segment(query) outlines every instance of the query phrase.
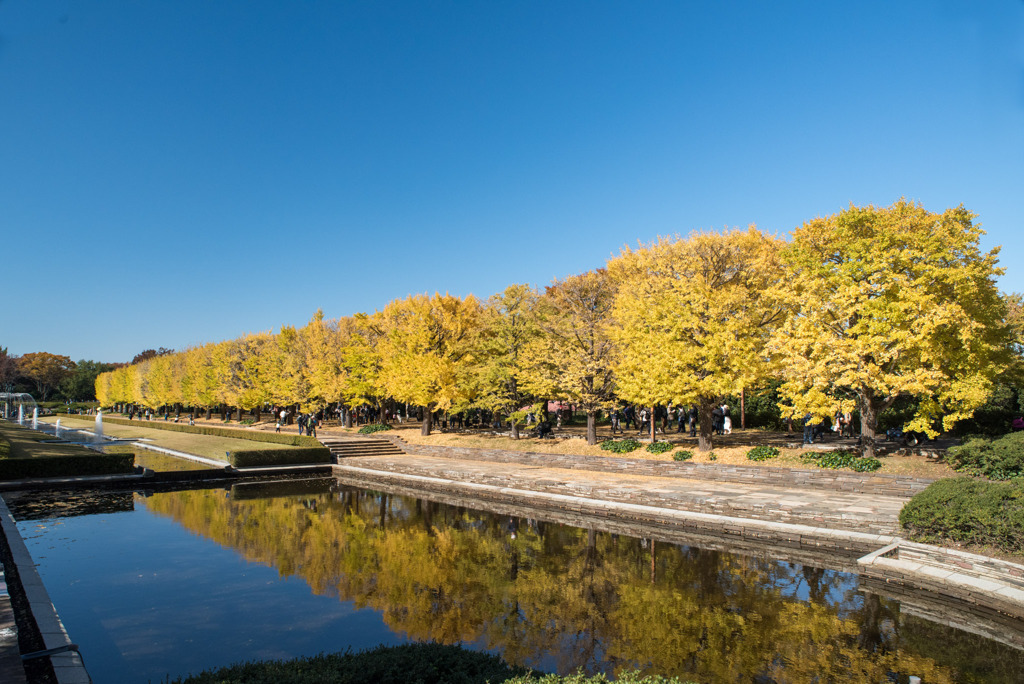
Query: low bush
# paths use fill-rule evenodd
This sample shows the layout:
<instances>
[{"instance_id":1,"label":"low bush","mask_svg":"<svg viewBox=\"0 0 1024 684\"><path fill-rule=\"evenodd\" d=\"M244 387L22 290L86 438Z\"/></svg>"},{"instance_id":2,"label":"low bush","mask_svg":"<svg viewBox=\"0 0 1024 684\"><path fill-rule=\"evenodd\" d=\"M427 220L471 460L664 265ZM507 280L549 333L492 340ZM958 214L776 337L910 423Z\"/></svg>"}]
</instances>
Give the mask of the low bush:
<instances>
[{"instance_id":1,"label":"low bush","mask_svg":"<svg viewBox=\"0 0 1024 684\"><path fill-rule=\"evenodd\" d=\"M330 450L324 446L280 449L243 450L227 452L227 461L236 468L286 465L313 464L327 464L331 462Z\"/></svg>"},{"instance_id":2,"label":"low bush","mask_svg":"<svg viewBox=\"0 0 1024 684\"><path fill-rule=\"evenodd\" d=\"M471 651L460 646L424 643L379 647L355 653L349 651L281 661L247 662L174 680L174 684L308 684L327 682L338 684L361 684L365 682L380 684L440 684L449 682L457 684L498 684L518 675L528 678L515 681L528 682L531 671L525 668L509 666L496 655Z\"/></svg>"},{"instance_id":3,"label":"low bush","mask_svg":"<svg viewBox=\"0 0 1024 684\"><path fill-rule=\"evenodd\" d=\"M233 429L208 426L190 426L185 423L178 423L159 421L131 420L103 415L102 421L106 423L189 433L233 438L292 446L320 446L320 442L315 437L255 430Z\"/></svg>"},{"instance_id":4,"label":"low bush","mask_svg":"<svg viewBox=\"0 0 1024 684\"><path fill-rule=\"evenodd\" d=\"M764 461L779 456L780 450L775 447L765 445L761 445L753 448L747 452L746 456L748 460L755 461Z\"/></svg>"},{"instance_id":5,"label":"low bush","mask_svg":"<svg viewBox=\"0 0 1024 684\"><path fill-rule=\"evenodd\" d=\"M717 459L717 455L713 452L709 452L708 456L708 460L711 461L716 461Z\"/></svg>"},{"instance_id":6,"label":"low bush","mask_svg":"<svg viewBox=\"0 0 1024 684\"><path fill-rule=\"evenodd\" d=\"M693 458L693 452L689 450L680 450L673 454L673 459L676 461L683 461L688 460Z\"/></svg>"},{"instance_id":7,"label":"low bush","mask_svg":"<svg viewBox=\"0 0 1024 684\"><path fill-rule=\"evenodd\" d=\"M599 447L603 450L621 454L635 451L641 447L641 443L635 439L628 438L620 440L608 440L601 443Z\"/></svg>"},{"instance_id":8,"label":"low bush","mask_svg":"<svg viewBox=\"0 0 1024 684\"><path fill-rule=\"evenodd\" d=\"M822 468L833 469L840 469L847 468L859 472L872 472L881 468L882 464L877 458L863 457L854 452L843 450L835 450L826 452L805 452L800 455L801 461L806 464L815 465Z\"/></svg>"},{"instance_id":9,"label":"low bush","mask_svg":"<svg viewBox=\"0 0 1024 684\"><path fill-rule=\"evenodd\" d=\"M1009 482L991 482L965 477L938 480L911 499L901 510L899 520L909 538L924 542L941 542L948 541L994 547L1019 556L1024 548L1024 480L1019 479Z\"/></svg>"},{"instance_id":10,"label":"low bush","mask_svg":"<svg viewBox=\"0 0 1024 684\"><path fill-rule=\"evenodd\" d=\"M670 442L664 441L659 442L653 442L646 447L646 451L647 451L653 454L659 454L668 452L675 448L675 445Z\"/></svg>"},{"instance_id":11,"label":"low bush","mask_svg":"<svg viewBox=\"0 0 1024 684\"><path fill-rule=\"evenodd\" d=\"M0 459L8 457L10 450L10 442L6 439L0 436Z\"/></svg>"},{"instance_id":12,"label":"low bush","mask_svg":"<svg viewBox=\"0 0 1024 684\"><path fill-rule=\"evenodd\" d=\"M358 431L359 434L370 434L393 429L391 425L379 423L377 424L371 424L361 427Z\"/></svg>"},{"instance_id":13,"label":"low bush","mask_svg":"<svg viewBox=\"0 0 1024 684\"><path fill-rule=\"evenodd\" d=\"M995 439L976 437L967 440L964 444L947 449L946 459L955 470L969 474L983 476L995 480L1005 480L1024 475L1024 432L1014 432Z\"/></svg>"}]
</instances>

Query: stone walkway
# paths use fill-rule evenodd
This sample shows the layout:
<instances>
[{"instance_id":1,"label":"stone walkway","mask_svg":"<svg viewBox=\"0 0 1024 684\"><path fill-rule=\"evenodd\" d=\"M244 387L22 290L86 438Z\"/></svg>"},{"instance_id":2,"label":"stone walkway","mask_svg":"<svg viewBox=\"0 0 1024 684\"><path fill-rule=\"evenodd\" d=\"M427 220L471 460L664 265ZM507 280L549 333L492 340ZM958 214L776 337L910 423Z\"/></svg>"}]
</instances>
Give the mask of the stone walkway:
<instances>
[{"instance_id":1,"label":"stone walkway","mask_svg":"<svg viewBox=\"0 0 1024 684\"><path fill-rule=\"evenodd\" d=\"M837 489L793 487L680 477L603 472L591 470L545 467L530 463L508 463L464 460L418 455L345 457L335 469L342 472L347 468L434 478L506 489L574 496L604 501L634 504L737 518L743 518L895 536L898 532L898 513L908 498L868 491L855 493Z\"/></svg>"}]
</instances>

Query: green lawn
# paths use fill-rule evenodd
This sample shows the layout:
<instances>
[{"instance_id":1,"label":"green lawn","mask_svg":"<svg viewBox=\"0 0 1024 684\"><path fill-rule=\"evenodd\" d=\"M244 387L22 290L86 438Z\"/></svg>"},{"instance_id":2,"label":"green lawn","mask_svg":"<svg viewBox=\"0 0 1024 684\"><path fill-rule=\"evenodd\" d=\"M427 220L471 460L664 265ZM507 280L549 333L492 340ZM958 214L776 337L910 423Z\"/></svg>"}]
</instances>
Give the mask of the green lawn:
<instances>
[{"instance_id":1,"label":"green lawn","mask_svg":"<svg viewBox=\"0 0 1024 684\"><path fill-rule=\"evenodd\" d=\"M128 426L104 423L103 429L104 435L122 438L146 438L149 444L173 450L222 461L226 459L226 451L248 451L270 449L278 450L296 448L273 443L171 431L132 425ZM91 429L95 427L95 419L91 417L80 418L65 416L61 416L61 427L85 428ZM46 422L53 423L57 419L47 416Z\"/></svg>"}]
</instances>

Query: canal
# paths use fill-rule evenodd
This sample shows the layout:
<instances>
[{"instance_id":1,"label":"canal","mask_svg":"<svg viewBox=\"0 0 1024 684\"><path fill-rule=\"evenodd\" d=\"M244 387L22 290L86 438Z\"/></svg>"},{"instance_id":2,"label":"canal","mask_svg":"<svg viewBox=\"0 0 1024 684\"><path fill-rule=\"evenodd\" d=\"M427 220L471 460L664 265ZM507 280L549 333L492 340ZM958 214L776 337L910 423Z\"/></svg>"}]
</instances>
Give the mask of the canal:
<instances>
[{"instance_id":1,"label":"canal","mask_svg":"<svg viewBox=\"0 0 1024 684\"><path fill-rule=\"evenodd\" d=\"M5 493L5 497L56 607L96 683L162 681L239 661L283 658L428 639L501 654L507 661L548 671L614 674L628 668L705 682L907 681L912 674L927 682L1018 682L1024 680L1024 654L1006 643L942 624L845 569L846 563L801 563L767 549L737 552L660 538L657 532L626 534L594 524L580 527L547 518L490 513L463 506L344 486L330 479L167 492ZM1000 629L1022 629L1016 623L1003 623Z\"/></svg>"}]
</instances>

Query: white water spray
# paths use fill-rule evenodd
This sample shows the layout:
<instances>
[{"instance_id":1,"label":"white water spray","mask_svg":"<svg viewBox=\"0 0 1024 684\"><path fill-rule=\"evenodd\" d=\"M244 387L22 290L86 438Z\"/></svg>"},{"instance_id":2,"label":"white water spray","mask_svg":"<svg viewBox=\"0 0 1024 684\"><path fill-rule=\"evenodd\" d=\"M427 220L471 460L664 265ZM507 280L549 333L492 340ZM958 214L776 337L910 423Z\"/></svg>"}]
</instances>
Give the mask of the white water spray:
<instances>
[{"instance_id":1,"label":"white water spray","mask_svg":"<svg viewBox=\"0 0 1024 684\"><path fill-rule=\"evenodd\" d=\"M103 433L102 414L101 410L97 409L96 419L95 421L94 440L97 442L103 442Z\"/></svg>"}]
</instances>

